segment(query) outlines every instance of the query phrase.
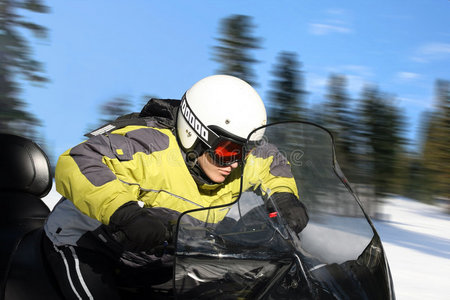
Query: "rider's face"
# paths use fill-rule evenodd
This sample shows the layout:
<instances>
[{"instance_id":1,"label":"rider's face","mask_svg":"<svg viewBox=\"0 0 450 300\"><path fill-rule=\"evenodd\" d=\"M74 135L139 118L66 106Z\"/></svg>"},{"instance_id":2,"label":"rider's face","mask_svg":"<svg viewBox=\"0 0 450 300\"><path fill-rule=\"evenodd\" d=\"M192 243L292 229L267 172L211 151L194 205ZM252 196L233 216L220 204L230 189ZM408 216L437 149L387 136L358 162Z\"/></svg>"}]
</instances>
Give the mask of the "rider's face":
<instances>
[{"instance_id":1,"label":"rider's face","mask_svg":"<svg viewBox=\"0 0 450 300\"><path fill-rule=\"evenodd\" d=\"M200 166L206 175L214 182L218 183L222 183L231 172L234 169L238 167L238 162L234 162L234 163L228 166L220 166L214 163L214 162L210 155L206 151L200 156L198 158L198 162Z\"/></svg>"}]
</instances>

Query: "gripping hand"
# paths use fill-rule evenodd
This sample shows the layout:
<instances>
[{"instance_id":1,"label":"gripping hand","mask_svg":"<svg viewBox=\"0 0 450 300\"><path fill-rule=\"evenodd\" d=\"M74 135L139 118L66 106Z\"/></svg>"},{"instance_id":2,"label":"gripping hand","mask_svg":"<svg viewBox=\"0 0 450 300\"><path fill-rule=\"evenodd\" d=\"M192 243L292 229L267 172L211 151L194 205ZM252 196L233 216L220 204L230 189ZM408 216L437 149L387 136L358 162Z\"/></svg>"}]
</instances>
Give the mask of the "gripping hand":
<instances>
[{"instance_id":1,"label":"gripping hand","mask_svg":"<svg viewBox=\"0 0 450 300\"><path fill-rule=\"evenodd\" d=\"M125 250L132 251L146 251L154 248L164 243L168 235L168 231L166 227L162 222L151 215L147 210L142 208L135 201L131 201L121 206L111 217L109 226L115 232L120 232L123 234L115 235L121 237L119 242L123 245Z\"/></svg>"},{"instance_id":2,"label":"gripping hand","mask_svg":"<svg viewBox=\"0 0 450 300\"><path fill-rule=\"evenodd\" d=\"M271 197L275 204L278 208L281 215L287 222L290 228L296 232L297 234L303 230L306 226L309 220L309 217L307 213L306 208L302 202L293 194L285 192L280 193L274 193Z\"/></svg>"}]
</instances>

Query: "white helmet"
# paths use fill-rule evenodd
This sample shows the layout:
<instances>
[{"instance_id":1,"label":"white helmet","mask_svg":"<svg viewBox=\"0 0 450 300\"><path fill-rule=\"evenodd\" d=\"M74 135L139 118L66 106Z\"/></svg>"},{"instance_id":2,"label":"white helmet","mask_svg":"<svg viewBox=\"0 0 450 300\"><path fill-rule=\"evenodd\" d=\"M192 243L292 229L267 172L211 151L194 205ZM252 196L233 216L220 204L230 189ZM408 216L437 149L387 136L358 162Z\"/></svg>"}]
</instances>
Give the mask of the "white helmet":
<instances>
[{"instance_id":1,"label":"white helmet","mask_svg":"<svg viewBox=\"0 0 450 300\"><path fill-rule=\"evenodd\" d=\"M208 148L214 148L221 138L227 138L241 143L245 142L250 132L257 128L266 124L266 112L264 104L257 92L246 82L236 77L225 75L214 75L203 79L194 84L183 96L177 118L177 132L179 140L184 151L188 152L194 150L200 141ZM257 135L252 135L252 140L255 141L261 138L264 132L260 130Z\"/></svg>"}]
</instances>

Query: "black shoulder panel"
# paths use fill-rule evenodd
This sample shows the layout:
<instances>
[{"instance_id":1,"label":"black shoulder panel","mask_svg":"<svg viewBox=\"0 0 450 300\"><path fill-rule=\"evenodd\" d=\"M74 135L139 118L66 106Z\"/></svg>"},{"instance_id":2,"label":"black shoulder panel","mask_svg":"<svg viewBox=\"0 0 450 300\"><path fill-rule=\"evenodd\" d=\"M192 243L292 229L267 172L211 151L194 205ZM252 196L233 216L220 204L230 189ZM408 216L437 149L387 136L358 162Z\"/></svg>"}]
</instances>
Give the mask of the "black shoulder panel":
<instances>
[{"instance_id":1,"label":"black shoulder panel","mask_svg":"<svg viewBox=\"0 0 450 300\"><path fill-rule=\"evenodd\" d=\"M177 110L180 104L180 100L168 99L157 99L151 98L140 113L131 113L119 117L115 120L103 125L100 127L84 135L89 138L107 133L117 129L132 125L151 126L157 126L165 128L172 128L175 126Z\"/></svg>"},{"instance_id":2,"label":"black shoulder panel","mask_svg":"<svg viewBox=\"0 0 450 300\"><path fill-rule=\"evenodd\" d=\"M176 111L180 104L180 100L168 99L159 99L151 98L148 102L144 107L140 113L138 117L158 117L170 119L175 120L176 118Z\"/></svg>"}]
</instances>

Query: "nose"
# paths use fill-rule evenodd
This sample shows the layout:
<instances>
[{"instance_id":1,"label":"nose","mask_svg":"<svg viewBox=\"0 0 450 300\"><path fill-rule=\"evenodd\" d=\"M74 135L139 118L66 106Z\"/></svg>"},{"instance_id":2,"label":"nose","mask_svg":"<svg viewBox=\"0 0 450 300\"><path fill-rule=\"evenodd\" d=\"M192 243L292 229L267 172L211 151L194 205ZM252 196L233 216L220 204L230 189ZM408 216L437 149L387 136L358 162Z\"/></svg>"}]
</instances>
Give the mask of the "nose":
<instances>
[{"instance_id":1,"label":"nose","mask_svg":"<svg viewBox=\"0 0 450 300\"><path fill-rule=\"evenodd\" d=\"M238 166L238 162L235 162L233 163L229 166L233 169L237 168Z\"/></svg>"}]
</instances>

